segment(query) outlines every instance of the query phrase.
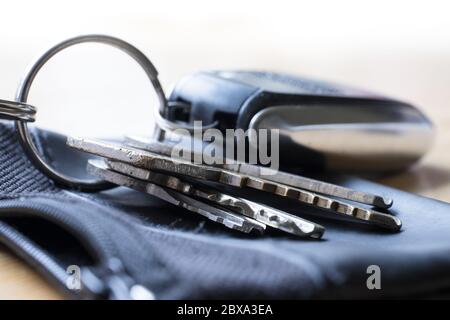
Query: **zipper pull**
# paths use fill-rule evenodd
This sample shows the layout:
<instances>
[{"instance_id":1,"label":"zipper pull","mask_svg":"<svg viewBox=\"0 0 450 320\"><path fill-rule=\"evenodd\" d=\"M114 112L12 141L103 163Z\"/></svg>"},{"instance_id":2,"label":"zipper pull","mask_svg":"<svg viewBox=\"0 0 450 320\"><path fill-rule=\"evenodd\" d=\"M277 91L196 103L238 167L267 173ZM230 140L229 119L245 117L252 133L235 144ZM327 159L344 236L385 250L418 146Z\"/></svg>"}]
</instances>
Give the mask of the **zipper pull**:
<instances>
[{"instance_id":1,"label":"zipper pull","mask_svg":"<svg viewBox=\"0 0 450 320\"><path fill-rule=\"evenodd\" d=\"M144 286L136 283L126 272L121 261L117 258L113 258L108 260L105 264L100 267L88 268L83 268L81 273L82 277L83 287L85 294L98 299L123 300L154 300L155 298L154 294Z\"/></svg>"}]
</instances>

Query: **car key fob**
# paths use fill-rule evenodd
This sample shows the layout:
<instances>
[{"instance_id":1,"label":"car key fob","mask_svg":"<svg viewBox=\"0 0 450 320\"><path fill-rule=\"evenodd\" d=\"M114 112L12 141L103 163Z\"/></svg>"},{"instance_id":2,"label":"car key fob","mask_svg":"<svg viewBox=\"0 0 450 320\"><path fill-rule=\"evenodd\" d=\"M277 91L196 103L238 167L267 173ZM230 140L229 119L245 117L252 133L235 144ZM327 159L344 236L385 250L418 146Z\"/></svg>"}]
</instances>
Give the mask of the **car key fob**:
<instances>
[{"instance_id":1,"label":"car key fob","mask_svg":"<svg viewBox=\"0 0 450 320\"><path fill-rule=\"evenodd\" d=\"M169 120L191 122L200 120L204 126L216 123L218 129L279 129L280 145L280 165L285 168L296 168L368 173L381 173L405 169L424 155L430 146L433 139L433 126L426 116L410 104L349 87L276 73L245 71L207 71L192 74L184 78L176 84L169 97L169 102L179 102L184 108L173 108L169 113Z\"/></svg>"}]
</instances>

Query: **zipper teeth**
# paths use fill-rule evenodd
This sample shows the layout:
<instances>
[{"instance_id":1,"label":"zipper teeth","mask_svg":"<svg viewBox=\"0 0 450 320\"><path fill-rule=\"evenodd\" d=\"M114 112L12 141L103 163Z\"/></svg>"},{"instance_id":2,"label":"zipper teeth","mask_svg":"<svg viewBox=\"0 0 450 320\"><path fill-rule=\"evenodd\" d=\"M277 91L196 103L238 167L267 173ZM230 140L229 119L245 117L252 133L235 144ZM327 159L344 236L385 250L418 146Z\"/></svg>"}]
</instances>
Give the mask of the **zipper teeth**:
<instances>
[{"instance_id":1,"label":"zipper teeth","mask_svg":"<svg viewBox=\"0 0 450 320\"><path fill-rule=\"evenodd\" d=\"M110 241L109 236L94 223L89 223L89 228L78 219L67 213L63 210L54 208L54 207L46 204L25 202L20 200L8 200L0 203L0 213L6 209L10 211L27 209L38 212L37 216L46 217L51 221L73 232L78 240L87 247L90 252L94 254L96 259L100 262L104 262L110 258L116 256L117 251L115 245ZM27 215L33 216L32 213Z\"/></svg>"}]
</instances>

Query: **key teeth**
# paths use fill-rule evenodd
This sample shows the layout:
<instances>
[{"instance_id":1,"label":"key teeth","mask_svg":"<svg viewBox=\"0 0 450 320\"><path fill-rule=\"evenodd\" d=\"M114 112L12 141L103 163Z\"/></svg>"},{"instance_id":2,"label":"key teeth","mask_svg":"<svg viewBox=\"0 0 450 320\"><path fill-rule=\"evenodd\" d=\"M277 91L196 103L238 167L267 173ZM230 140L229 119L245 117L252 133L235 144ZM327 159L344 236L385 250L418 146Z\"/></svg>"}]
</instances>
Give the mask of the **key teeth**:
<instances>
[{"instance_id":1,"label":"key teeth","mask_svg":"<svg viewBox=\"0 0 450 320\"><path fill-rule=\"evenodd\" d=\"M279 185L275 187L275 191L274 193L281 196L288 197L292 197L292 195L290 191L290 188L285 188L287 187Z\"/></svg>"},{"instance_id":2,"label":"key teeth","mask_svg":"<svg viewBox=\"0 0 450 320\"><path fill-rule=\"evenodd\" d=\"M338 211L339 207L339 203L335 201L332 201L330 205L330 209L334 211Z\"/></svg>"},{"instance_id":3,"label":"key teeth","mask_svg":"<svg viewBox=\"0 0 450 320\"><path fill-rule=\"evenodd\" d=\"M390 215L378 212L373 212L370 214L369 221L370 221L378 225L390 230L395 231L400 231L402 227L402 221L397 217Z\"/></svg>"},{"instance_id":4,"label":"key teeth","mask_svg":"<svg viewBox=\"0 0 450 320\"><path fill-rule=\"evenodd\" d=\"M317 206L319 201L319 197L314 195L312 197L312 204L316 206Z\"/></svg>"},{"instance_id":5,"label":"key teeth","mask_svg":"<svg viewBox=\"0 0 450 320\"><path fill-rule=\"evenodd\" d=\"M359 209L360 208L354 207L350 207L351 209L351 216L356 217L358 217Z\"/></svg>"},{"instance_id":6,"label":"key teeth","mask_svg":"<svg viewBox=\"0 0 450 320\"><path fill-rule=\"evenodd\" d=\"M381 197L375 197L373 201L373 206L374 206L378 208L388 209L389 208L393 205L393 199Z\"/></svg>"},{"instance_id":7,"label":"key teeth","mask_svg":"<svg viewBox=\"0 0 450 320\"><path fill-rule=\"evenodd\" d=\"M293 199L300 198L300 192L297 190L295 190L291 188L289 188L286 193L286 197Z\"/></svg>"},{"instance_id":8,"label":"key teeth","mask_svg":"<svg viewBox=\"0 0 450 320\"><path fill-rule=\"evenodd\" d=\"M333 212L342 214L356 218L356 219L366 221L383 228L397 231L401 229L402 224L399 219L389 215L378 213L378 212L358 207L336 200L318 195L306 193L301 193L298 200ZM389 201L384 204L392 204L392 201Z\"/></svg>"},{"instance_id":9,"label":"key teeth","mask_svg":"<svg viewBox=\"0 0 450 320\"><path fill-rule=\"evenodd\" d=\"M313 204L314 200L314 196L312 194L304 192L300 192L299 195L298 199L301 203L302 202L309 204Z\"/></svg>"}]
</instances>

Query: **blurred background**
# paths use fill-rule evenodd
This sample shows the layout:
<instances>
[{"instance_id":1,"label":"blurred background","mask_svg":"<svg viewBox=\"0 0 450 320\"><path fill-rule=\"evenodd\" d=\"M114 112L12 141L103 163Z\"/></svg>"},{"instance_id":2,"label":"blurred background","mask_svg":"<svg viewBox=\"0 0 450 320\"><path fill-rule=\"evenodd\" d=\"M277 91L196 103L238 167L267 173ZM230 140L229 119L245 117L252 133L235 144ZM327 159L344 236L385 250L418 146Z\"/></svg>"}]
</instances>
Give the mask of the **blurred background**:
<instances>
[{"instance_id":1,"label":"blurred background","mask_svg":"<svg viewBox=\"0 0 450 320\"><path fill-rule=\"evenodd\" d=\"M123 38L140 48L157 66L164 89L168 92L172 84L188 73L202 69L254 69L278 71L329 80L364 88L410 102L423 110L436 124L436 144L422 162L407 172L384 178L377 181L399 188L450 202L450 6L447 1L359 1L355 0L333 1L239 1L235 0L219 1L84 1L16 1L2 2L2 17L0 21L0 98L12 99L22 75L31 61L51 46L69 37L89 33L101 33ZM152 132L152 109L157 105L154 93L144 74L134 62L124 54L108 47L85 44L60 53L44 67L32 87L29 102L39 107L37 125L68 134L87 136L102 136ZM60 298L46 282L0 247L0 298Z\"/></svg>"},{"instance_id":2,"label":"blurred background","mask_svg":"<svg viewBox=\"0 0 450 320\"><path fill-rule=\"evenodd\" d=\"M450 6L444 1L251 1L108 1L15 1L4 4L0 28L1 51L0 56L0 97L12 99L20 79L30 62L53 44L72 36L89 33L103 33L123 38L140 48L155 63L165 90L169 91L172 84L188 73L202 69L254 69L279 71L339 82L367 89L410 102L423 110L435 122L437 132L435 145L423 161L409 172L381 179L383 183L443 200L450 201L450 44ZM136 63L120 51L101 45L86 44L63 51L48 63L39 74L31 90L29 101L39 108L37 125L67 134L86 136L104 136L152 132L152 108L156 108L156 100L150 84Z\"/></svg>"}]
</instances>

